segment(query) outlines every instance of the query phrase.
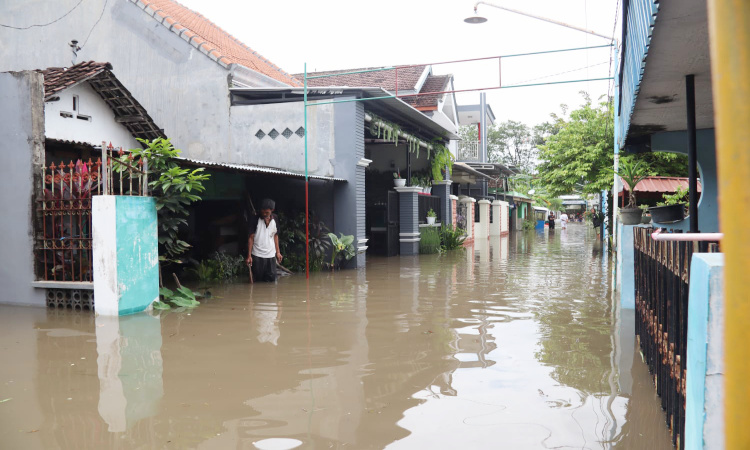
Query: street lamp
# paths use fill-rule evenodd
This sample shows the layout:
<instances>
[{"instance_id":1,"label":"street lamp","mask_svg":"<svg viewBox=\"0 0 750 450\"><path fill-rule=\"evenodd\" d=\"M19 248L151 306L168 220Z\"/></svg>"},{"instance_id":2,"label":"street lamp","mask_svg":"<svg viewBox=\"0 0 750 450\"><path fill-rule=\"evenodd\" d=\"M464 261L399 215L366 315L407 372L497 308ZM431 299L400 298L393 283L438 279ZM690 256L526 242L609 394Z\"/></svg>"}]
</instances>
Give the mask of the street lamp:
<instances>
[{"instance_id":1,"label":"street lamp","mask_svg":"<svg viewBox=\"0 0 750 450\"><path fill-rule=\"evenodd\" d=\"M483 1L479 1L474 6L474 15L466 18L464 22L471 24L479 24L487 22L487 18L479 15L477 11L478 5L482 4L506 11L525 16L562 26L609 40L609 41L616 40L612 37L599 34L593 31L581 28L558 21L552 19L546 18L510 8Z\"/></svg>"}]
</instances>

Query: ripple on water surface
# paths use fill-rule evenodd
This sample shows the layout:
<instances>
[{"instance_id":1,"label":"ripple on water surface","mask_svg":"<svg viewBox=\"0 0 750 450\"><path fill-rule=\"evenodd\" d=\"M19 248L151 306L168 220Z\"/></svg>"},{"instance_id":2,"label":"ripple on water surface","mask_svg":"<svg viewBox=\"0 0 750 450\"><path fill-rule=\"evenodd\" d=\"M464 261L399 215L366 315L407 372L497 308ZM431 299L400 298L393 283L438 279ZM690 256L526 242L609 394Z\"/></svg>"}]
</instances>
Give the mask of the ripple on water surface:
<instances>
[{"instance_id":1,"label":"ripple on water surface","mask_svg":"<svg viewBox=\"0 0 750 450\"><path fill-rule=\"evenodd\" d=\"M567 231L522 234L480 242L468 249L438 256L390 258L368 257L367 270L312 274L309 285L303 276L286 277L274 284L212 286L214 297L195 310L107 319L69 311L0 307L0 405L0 441L10 448L39 449L72 448L475 448L671 448L663 417L646 370L637 356L632 337L632 319L613 310L609 286L610 262L585 224L572 224Z\"/></svg>"}]
</instances>

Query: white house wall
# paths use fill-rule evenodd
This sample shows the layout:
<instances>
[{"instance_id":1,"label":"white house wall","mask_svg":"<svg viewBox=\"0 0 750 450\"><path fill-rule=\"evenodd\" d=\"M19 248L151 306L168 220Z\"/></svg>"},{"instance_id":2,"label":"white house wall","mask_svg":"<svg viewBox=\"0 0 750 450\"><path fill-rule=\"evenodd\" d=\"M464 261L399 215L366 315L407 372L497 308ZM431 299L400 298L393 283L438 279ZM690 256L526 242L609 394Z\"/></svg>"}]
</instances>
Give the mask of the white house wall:
<instances>
[{"instance_id":1,"label":"white house wall","mask_svg":"<svg viewBox=\"0 0 750 450\"><path fill-rule=\"evenodd\" d=\"M113 146L127 149L140 148L139 144L122 124L115 122L113 112L95 91L86 82L70 88L66 89L58 94L59 100L45 103L45 133L47 138L85 142L98 146L102 141L111 142ZM77 111L73 110L73 96L77 96ZM81 120L88 116L89 120ZM65 112L65 117L60 115Z\"/></svg>"},{"instance_id":2,"label":"white house wall","mask_svg":"<svg viewBox=\"0 0 750 450\"><path fill-rule=\"evenodd\" d=\"M300 128L304 129L304 105L300 102L288 103L232 106L230 117L230 141L231 153L222 161L240 164L254 164L303 173L305 169L304 152L304 137L296 134ZM333 162L335 158L334 136L335 128L332 104L308 107L308 171L311 175L328 176L336 176ZM275 139L271 137L273 129L279 134ZM286 129L292 133L287 138L283 134Z\"/></svg>"}]
</instances>

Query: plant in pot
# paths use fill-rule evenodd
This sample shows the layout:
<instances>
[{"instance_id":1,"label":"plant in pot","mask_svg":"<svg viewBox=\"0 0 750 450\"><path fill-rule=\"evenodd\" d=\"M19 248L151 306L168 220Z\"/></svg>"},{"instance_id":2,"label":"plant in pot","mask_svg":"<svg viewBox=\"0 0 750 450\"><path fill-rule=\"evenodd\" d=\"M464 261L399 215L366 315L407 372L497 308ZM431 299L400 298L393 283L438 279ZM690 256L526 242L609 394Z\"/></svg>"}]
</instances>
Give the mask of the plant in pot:
<instances>
[{"instance_id":1,"label":"plant in pot","mask_svg":"<svg viewBox=\"0 0 750 450\"><path fill-rule=\"evenodd\" d=\"M413 187L417 187L422 188L422 182L419 176L413 175L410 180L410 186Z\"/></svg>"},{"instance_id":2,"label":"plant in pot","mask_svg":"<svg viewBox=\"0 0 750 450\"><path fill-rule=\"evenodd\" d=\"M636 204L636 198L635 189L639 182L648 176L645 163L642 161L634 161L629 157L625 157L620 160L619 165L619 169L615 172L628 186L629 195L627 205L620 209L620 219L624 225L634 225L641 223L642 211Z\"/></svg>"},{"instance_id":3,"label":"plant in pot","mask_svg":"<svg viewBox=\"0 0 750 450\"><path fill-rule=\"evenodd\" d=\"M432 187L431 182L429 176L425 176L422 180L423 193L427 194L431 194Z\"/></svg>"},{"instance_id":4,"label":"plant in pot","mask_svg":"<svg viewBox=\"0 0 750 450\"><path fill-rule=\"evenodd\" d=\"M436 213L431 207L427 213L427 217L426 217L428 226L429 225L434 225L437 217Z\"/></svg>"},{"instance_id":5,"label":"plant in pot","mask_svg":"<svg viewBox=\"0 0 750 450\"><path fill-rule=\"evenodd\" d=\"M648 213L649 207L648 205L639 205L639 207L642 211L641 223L646 224L650 223L651 221L651 216L649 212Z\"/></svg>"},{"instance_id":6,"label":"plant in pot","mask_svg":"<svg viewBox=\"0 0 750 450\"><path fill-rule=\"evenodd\" d=\"M400 172L398 169L393 173L394 179L394 186L397 187L404 187L406 183L405 179L401 177Z\"/></svg>"},{"instance_id":7,"label":"plant in pot","mask_svg":"<svg viewBox=\"0 0 750 450\"><path fill-rule=\"evenodd\" d=\"M683 220L685 216L685 210L689 204L687 201L689 190L678 185L676 192L672 194L663 194L663 201L657 203L657 206L650 208L652 220L656 223L671 223Z\"/></svg>"}]
</instances>

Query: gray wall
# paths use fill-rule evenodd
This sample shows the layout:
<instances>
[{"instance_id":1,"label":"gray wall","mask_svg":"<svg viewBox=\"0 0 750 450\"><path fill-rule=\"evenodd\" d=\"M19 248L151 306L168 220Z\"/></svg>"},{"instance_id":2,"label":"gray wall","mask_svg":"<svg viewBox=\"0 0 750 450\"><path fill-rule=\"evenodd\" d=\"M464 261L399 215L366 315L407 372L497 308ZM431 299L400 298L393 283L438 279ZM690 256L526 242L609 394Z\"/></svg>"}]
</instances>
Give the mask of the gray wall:
<instances>
[{"instance_id":1,"label":"gray wall","mask_svg":"<svg viewBox=\"0 0 750 450\"><path fill-rule=\"evenodd\" d=\"M303 173L305 169L304 152L304 137L296 134L297 129L304 128L304 104L300 102L287 103L235 106L231 107L230 125L231 133L231 154L223 158L224 162L250 163ZM334 110L332 104L316 106L309 106L307 122L308 136L308 171L310 175L334 176L333 158L335 153L334 142L335 127L333 118ZM274 139L269 135L274 129L278 133L283 133L287 129L292 133L288 138L280 134Z\"/></svg>"},{"instance_id":2,"label":"gray wall","mask_svg":"<svg viewBox=\"0 0 750 450\"><path fill-rule=\"evenodd\" d=\"M92 0L86 2L65 17L49 25L22 30L0 27L0 72L14 70L27 70L70 66L73 55L67 43L76 38L83 47L78 53L77 62L92 60L112 63L115 75L145 108L154 120L183 152L183 156L225 162L250 162L231 152L230 144L229 98L228 89L230 72L159 23L135 4L125 0L109 0L102 14L103 0ZM78 0L7 0L0 2L0 13L3 23L18 27L50 22L75 6ZM255 80L255 86L279 85L269 81L265 83L260 75ZM85 44L87 33L93 29Z\"/></svg>"},{"instance_id":3,"label":"gray wall","mask_svg":"<svg viewBox=\"0 0 750 450\"><path fill-rule=\"evenodd\" d=\"M347 183L335 183L334 188L334 196L335 208L334 213L336 234L354 235L354 242L355 248L359 240L365 238L365 168L356 164L364 155L364 107L362 102L336 103L334 111L336 157L334 161L336 177L347 179ZM365 256L362 252L351 261L350 266L363 267L365 263Z\"/></svg>"},{"instance_id":4,"label":"gray wall","mask_svg":"<svg viewBox=\"0 0 750 450\"><path fill-rule=\"evenodd\" d=\"M0 244L0 287L0 303L12 303L45 306L44 290L31 288L31 284L35 279L33 253L33 222L34 206L33 197L34 185L40 183L44 136L43 95L43 82L41 74L30 72L16 73L0 73L0 167L0 203L3 209L3 217L0 221L0 234L3 238Z\"/></svg>"}]
</instances>

